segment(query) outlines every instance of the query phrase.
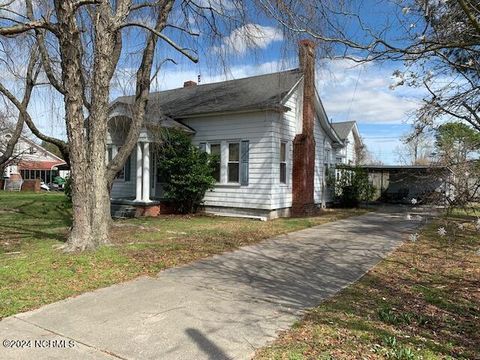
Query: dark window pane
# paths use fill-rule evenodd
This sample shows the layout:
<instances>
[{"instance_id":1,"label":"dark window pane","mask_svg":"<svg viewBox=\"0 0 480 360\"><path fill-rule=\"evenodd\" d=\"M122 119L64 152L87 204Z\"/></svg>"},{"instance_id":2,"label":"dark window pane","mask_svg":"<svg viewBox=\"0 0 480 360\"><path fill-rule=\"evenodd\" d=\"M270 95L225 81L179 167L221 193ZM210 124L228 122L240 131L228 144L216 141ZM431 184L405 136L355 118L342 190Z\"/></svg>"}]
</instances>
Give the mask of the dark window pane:
<instances>
[{"instance_id":1,"label":"dark window pane","mask_svg":"<svg viewBox=\"0 0 480 360\"><path fill-rule=\"evenodd\" d=\"M239 161L239 144L237 143L233 143L229 144L229 161Z\"/></svg>"},{"instance_id":2,"label":"dark window pane","mask_svg":"<svg viewBox=\"0 0 480 360\"><path fill-rule=\"evenodd\" d=\"M286 163L281 163L280 166L280 182L284 184L286 184Z\"/></svg>"},{"instance_id":3,"label":"dark window pane","mask_svg":"<svg viewBox=\"0 0 480 360\"><path fill-rule=\"evenodd\" d=\"M239 163L229 163L228 166L228 182L239 182Z\"/></svg>"},{"instance_id":4,"label":"dark window pane","mask_svg":"<svg viewBox=\"0 0 480 360\"><path fill-rule=\"evenodd\" d=\"M123 167L117 174L116 178L119 179L124 179L125 171L125 167Z\"/></svg>"},{"instance_id":5,"label":"dark window pane","mask_svg":"<svg viewBox=\"0 0 480 360\"><path fill-rule=\"evenodd\" d=\"M220 156L220 144L211 144L210 147L210 151L212 155L216 155Z\"/></svg>"},{"instance_id":6,"label":"dark window pane","mask_svg":"<svg viewBox=\"0 0 480 360\"><path fill-rule=\"evenodd\" d=\"M217 163L214 169L214 171L212 175L216 181L216 182L220 182L220 163Z\"/></svg>"},{"instance_id":7,"label":"dark window pane","mask_svg":"<svg viewBox=\"0 0 480 360\"><path fill-rule=\"evenodd\" d=\"M217 160L214 171L212 175L218 183L219 182L221 181L221 148L220 144L211 144L210 147L210 154L216 156Z\"/></svg>"}]
</instances>

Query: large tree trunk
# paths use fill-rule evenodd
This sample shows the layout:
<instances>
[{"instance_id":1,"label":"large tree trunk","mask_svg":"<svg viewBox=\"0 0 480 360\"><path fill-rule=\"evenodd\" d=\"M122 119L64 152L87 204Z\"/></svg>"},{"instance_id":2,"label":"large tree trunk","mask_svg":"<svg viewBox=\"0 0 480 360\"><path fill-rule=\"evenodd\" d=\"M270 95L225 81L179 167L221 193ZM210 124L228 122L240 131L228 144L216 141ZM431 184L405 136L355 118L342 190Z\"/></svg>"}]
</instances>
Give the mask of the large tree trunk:
<instances>
[{"instance_id":1,"label":"large tree trunk","mask_svg":"<svg viewBox=\"0 0 480 360\"><path fill-rule=\"evenodd\" d=\"M91 166L96 160L92 153L93 149L90 143L90 129L85 129L84 104L84 81L82 73L82 58L80 33L76 23L74 5L71 1L64 1L56 0L55 5L60 31L59 39L62 68L62 78L63 86L68 90L65 94L65 109L68 139L70 150L72 188L73 224L66 246L66 251L81 251L95 248L97 244L106 242L108 235L108 222L98 230L99 222L93 220L94 214L99 213L95 209L101 208L105 210L104 200L109 198L107 188L99 186L93 179L104 175L102 171L98 172L99 166ZM105 160L105 149L100 156ZM97 119L89 118L89 123ZM101 164L105 167L105 161Z\"/></svg>"},{"instance_id":2,"label":"large tree trunk","mask_svg":"<svg viewBox=\"0 0 480 360\"><path fill-rule=\"evenodd\" d=\"M70 89L65 94L68 137L72 148L71 157L74 223L65 249L73 251L95 248L108 242L109 229L111 221L110 208L110 191L112 182L118 170L124 163L136 143L143 120L146 102L150 86L150 77L157 38L155 34L149 34L140 66L137 73L137 95L134 114L129 132L120 152L108 167L106 160L106 144L108 125L110 82L116 66L121 38L118 33L111 30L115 27L112 19L108 3L100 4L97 8L94 27L95 31L94 67L89 108L89 115L85 126L83 122L83 99L85 98L81 68L80 40L74 18L68 8L73 5L56 0L57 12L61 26L67 27L69 31L61 31L70 35L60 38L63 72L63 82L65 89ZM159 12L155 31L161 31L165 26L166 20L174 2L166 0Z\"/></svg>"},{"instance_id":3,"label":"large tree trunk","mask_svg":"<svg viewBox=\"0 0 480 360\"><path fill-rule=\"evenodd\" d=\"M108 242L109 227L111 219L110 214L110 200L109 191L107 186L98 186L101 181L97 181L94 185L92 181L93 177L100 179L105 179L104 175L98 172L91 171L88 175L72 181L79 184L73 192L73 196L72 200L73 206L73 224L65 250L70 251L81 251L89 249L93 249Z\"/></svg>"}]
</instances>

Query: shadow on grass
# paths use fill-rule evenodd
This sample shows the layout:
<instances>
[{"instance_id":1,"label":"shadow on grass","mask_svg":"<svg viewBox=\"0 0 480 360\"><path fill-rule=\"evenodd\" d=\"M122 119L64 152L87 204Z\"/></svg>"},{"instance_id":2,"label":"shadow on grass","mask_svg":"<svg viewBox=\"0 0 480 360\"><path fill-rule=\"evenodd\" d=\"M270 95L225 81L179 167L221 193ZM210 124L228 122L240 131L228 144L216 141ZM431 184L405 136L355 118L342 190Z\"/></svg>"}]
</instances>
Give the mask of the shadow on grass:
<instances>
[{"instance_id":1,"label":"shadow on grass","mask_svg":"<svg viewBox=\"0 0 480 360\"><path fill-rule=\"evenodd\" d=\"M18 213L29 218L37 219L42 221L50 221L53 219L66 226L71 226L72 222L72 218L71 209L70 205L65 202L59 202L53 208L50 203L46 202L38 201L32 201L23 204L16 208L20 211Z\"/></svg>"},{"instance_id":2,"label":"shadow on grass","mask_svg":"<svg viewBox=\"0 0 480 360\"><path fill-rule=\"evenodd\" d=\"M19 226L7 225L3 224L1 227L4 231L8 229L12 231L4 233L4 235L10 235L15 236L22 237L22 239L27 239L27 241L36 240L34 241L48 239L55 240L61 242L66 242L67 238L66 233L61 233L57 231L51 232L39 230L38 227L27 228L24 226ZM47 227L48 229L48 224L44 225L42 223L42 227ZM58 229L58 226L54 227Z\"/></svg>"}]
</instances>

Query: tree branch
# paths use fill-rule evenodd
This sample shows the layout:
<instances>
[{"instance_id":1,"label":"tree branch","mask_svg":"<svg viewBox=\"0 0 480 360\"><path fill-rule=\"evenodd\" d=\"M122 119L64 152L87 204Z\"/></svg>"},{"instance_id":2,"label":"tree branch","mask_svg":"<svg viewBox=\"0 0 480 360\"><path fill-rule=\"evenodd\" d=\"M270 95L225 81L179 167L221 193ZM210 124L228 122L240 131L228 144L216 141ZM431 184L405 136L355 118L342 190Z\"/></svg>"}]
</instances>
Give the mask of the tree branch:
<instances>
[{"instance_id":1,"label":"tree branch","mask_svg":"<svg viewBox=\"0 0 480 360\"><path fill-rule=\"evenodd\" d=\"M19 24L8 27L0 27L0 35L5 36L12 36L21 34L29 31L35 29L45 29L57 35L56 25L48 22L44 20L34 20L36 21L31 21L24 23Z\"/></svg>"},{"instance_id":2,"label":"tree branch","mask_svg":"<svg viewBox=\"0 0 480 360\"><path fill-rule=\"evenodd\" d=\"M65 157L65 161L69 164L69 153L68 144L61 140L51 137L47 136L40 132L38 128L35 125L30 115L27 110L26 105L22 103L7 89L0 82L0 93L1 93L12 102L12 103L18 110L21 116L27 124L27 125L34 135L35 135L40 139L53 144L57 146Z\"/></svg>"},{"instance_id":3,"label":"tree branch","mask_svg":"<svg viewBox=\"0 0 480 360\"><path fill-rule=\"evenodd\" d=\"M28 108L27 107L29 103L32 91L35 85L36 78L38 77L38 68L36 72L34 68L37 62L36 52L32 50L30 57L27 69L25 84L25 89L23 98L21 103L22 107ZM25 121L23 115L19 114L15 128L11 134L11 138L8 140L7 145L3 152L0 156L0 168L10 160L13 154L15 146L17 143L21 135Z\"/></svg>"},{"instance_id":4,"label":"tree branch","mask_svg":"<svg viewBox=\"0 0 480 360\"><path fill-rule=\"evenodd\" d=\"M199 61L198 56L194 55L192 55L187 51L193 51L192 49L184 48L182 48L172 40L165 35L158 31L146 25L140 23L134 22L128 22L130 23L125 23L119 26L119 29L127 27L139 27L145 29L149 31L166 42L175 49L181 53L193 62L196 63Z\"/></svg>"},{"instance_id":5,"label":"tree branch","mask_svg":"<svg viewBox=\"0 0 480 360\"><path fill-rule=\"evenodd\" d=\"M56 90L62 94L66 93L65 92L63 85L56 77L51 66L51 60L47 49L45 45L45 39L44 35L43 30L36 28L35 31L35 36L37 41L38 49L40 54L43 67L46 75L48 79L51 84ZM25 0L26 10L26 14L30 21L33 21L34 15L33 9L32 0Z\"/></svg>"}]
</instances>

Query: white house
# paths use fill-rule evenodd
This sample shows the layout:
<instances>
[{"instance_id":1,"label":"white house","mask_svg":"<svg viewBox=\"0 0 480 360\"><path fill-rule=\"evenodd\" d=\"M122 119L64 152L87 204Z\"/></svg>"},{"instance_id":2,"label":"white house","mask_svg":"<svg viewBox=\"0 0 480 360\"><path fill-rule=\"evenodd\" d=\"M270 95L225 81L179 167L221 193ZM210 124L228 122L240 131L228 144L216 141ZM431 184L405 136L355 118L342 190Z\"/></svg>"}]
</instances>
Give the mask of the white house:
<instances>
[{"instance_id":1,"label":"white house","mask_svg":"<svg viewBox=\"0 0 480 360\"><path fill-rule=\"evenodd\" d=\"M344 146L337 149L336 156L336 163L348 165L353 165L357 164L357 150L361 148L363 145L362 141L356 121L348 121L346 122L338 122L332 123L333 128L344 144Z\"/></svg>"},{"instance_id":2,"label":"white house","mask_svg":"<svg viewBox=\"0 0 480 360\"><path fill-rule=\"evenodd\" d=\"M6 181L3 181L3 186L7 187L10 181L26 181L39 179L46 183L51 183L55 177L59 175L64 176L66 171L60 169L66 166L65 161L56 155L47 150L27 137L22 135L16 144L11 158L4 170L3 177ZM2 144L6 144L11 136L10 132L5 131L0 134L0 152L3 151Z\"/></svg>"},{"instance_id":3,"label":"white house","mask_svg":"<svg viewBox=\"0 0 480 360\"><path fill-rule=\"evenodd\" d=\"M147 106L145 124L136 148L112 187L112 204L125 204L146 210L156 206L161 213L162 191L155 162L151 155L151 146L156 140L151 128L155 126L180 128L192 134L192 141L205 151L221 155L215 188L207 193L204 199L205 211L218 214L268 218L307 213L332 201L332 192L328 190L326 173L334 167L336 154L345 145L329 121L315 88L315 54L313 42L300 41L299 55L300 65L297 69L240 79L201 85L189 81L181 88L151 94ZM132 97L120 97L112 104L110 116L112 122L128 124ZM109 156L114 156L125 135L117 126L110 128Z\"/></svg>"}]
</instances>

